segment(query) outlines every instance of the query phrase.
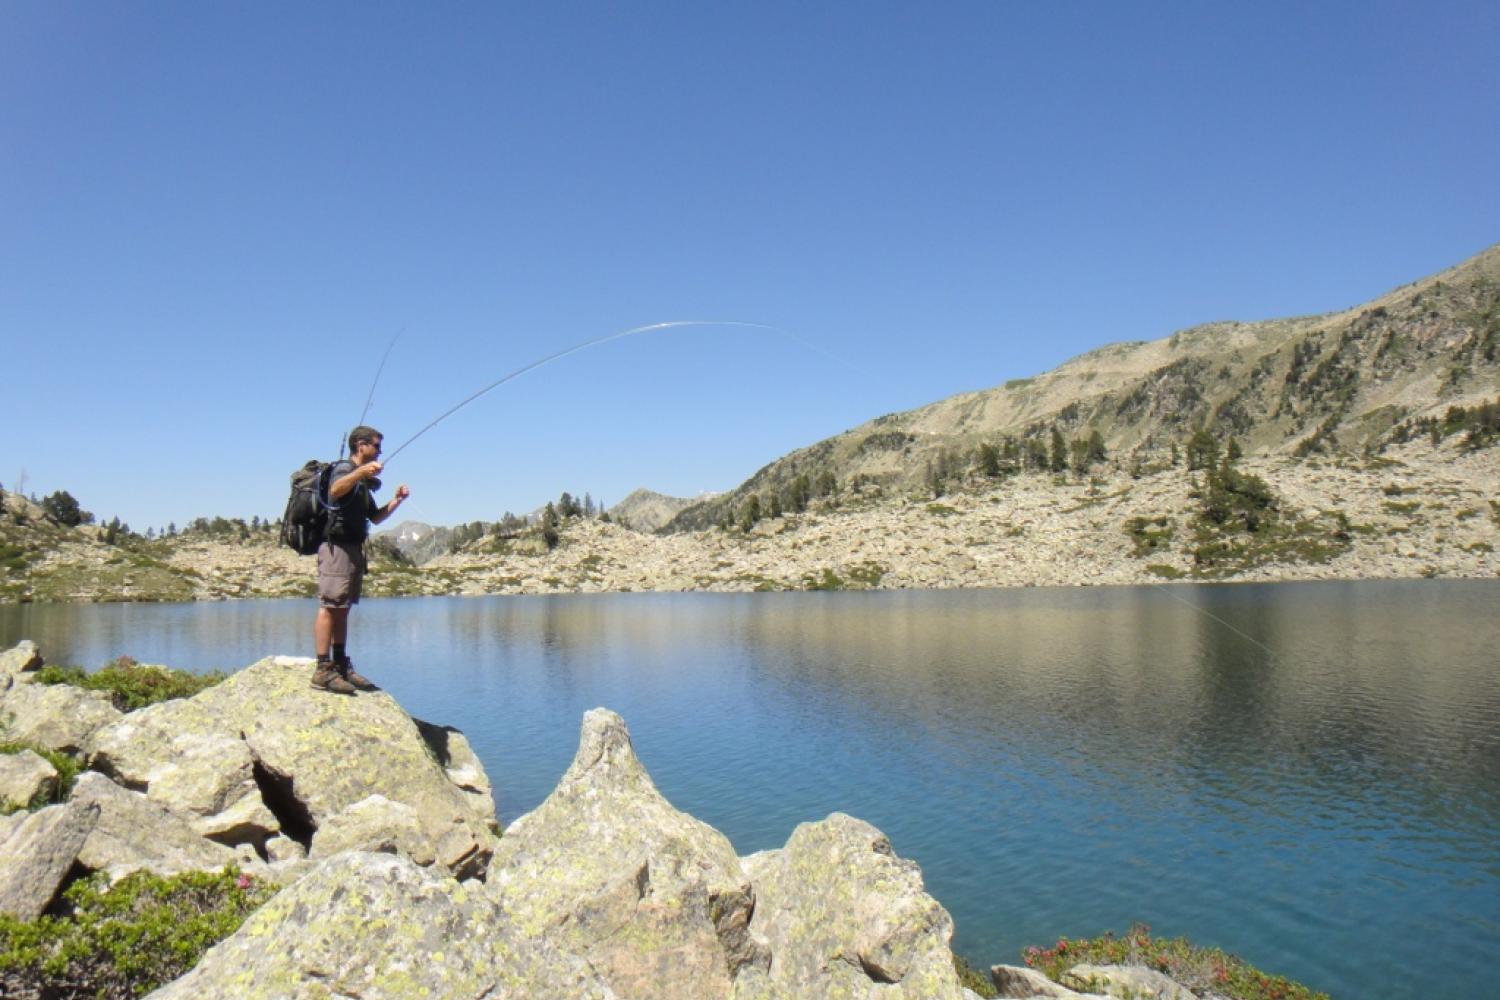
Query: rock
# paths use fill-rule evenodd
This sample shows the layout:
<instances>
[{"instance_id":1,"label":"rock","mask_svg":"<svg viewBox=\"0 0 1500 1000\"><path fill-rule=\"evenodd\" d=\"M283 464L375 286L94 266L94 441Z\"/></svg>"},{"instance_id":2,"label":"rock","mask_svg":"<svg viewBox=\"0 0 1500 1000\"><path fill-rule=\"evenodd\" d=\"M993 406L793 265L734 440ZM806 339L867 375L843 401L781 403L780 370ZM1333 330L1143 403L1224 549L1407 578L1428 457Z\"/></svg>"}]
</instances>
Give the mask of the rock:
<instances>
[{"instance_id":1,"label":"rock","mask_svg":"<svg viewBox=\"0 0 1500 1000\"><path fill-rule=\"evenodd\" d=\"M24 816L0 846L0 912L20 920L32 920L41 915L52 902L98 820L100 812L96 805L75 802L52 806Z\"/></svg>"},{"instance_id":2,"label":"rock","mask_svg":"<svg viewBox=\"0 0 1500 1000\"><path fill-rule=\"evenodd\" d=\"M1072 967L1060 977L1065 985L1081 990L1086 990L1123 1000L1197 1000L1196 995L1164 974L1143 966L1100 966L1081 964Z\"/></svg>"},{"instance_id":3,"label":"rock","mask_svg":"<svg viewBox=\"0 0 1500 1000\"><path fill-rule=\"evenodd\" d=\"M500 1000L605 1000L615 996L579 959L521 937L479 886L459 883L397 856L346 852L323 861L252 914L237 932L207 952L192 972L151 994L151 1000L267 1000L297 997L360 997L402 1000L419 997Z\"/></svg>"},{"instance_id":4,"label":"rock","mask_svg":"<svg viewBox=\"0 0 1500 1000\"><path fill-rule=\"evenodd\" d=\"M191 698L167 702L136 712L96 735L90 746L92 763L151 795L205 815L257 792L285 834L307 846L323 824L374 794L412 809L434 862L463 877L481 873L493 847L494 800L451 781L418 725L384 691L341 697L310 689L311 660L274 656L260 661ZM489 786L460 733L447 729L446 745L469 787ZM388 846L383 835L367 846L344 841L345 848Z\"/></svg>"},{"instance_id":5,"label":"rock","mask_svg":"<svg viewBox=\"0 0 1500 1000\"><path fill-rule=\"evenodd\" d=\"M264 847L268 860L273 864L284 862L299 861L307 858L307 851L305 847L293 840L285 836L277 836L267 840Z\"/></svg>"},{"instance_id":6,"label":"rock","mask_svg":"<svg viewBox=\"0 0 1500 1000\"><path fill-rule=\"evenodd\" d=\"M420 720L412 719L423 739L428 745L450 781L467 795L478 819L485 822L495 821L496 801L491 783L480 761L462 732L452 727L434 725Z\"/></svg>"},{"instance_id":7,"label":"rock","mask_svg":"<svg viewBox=\"0 0 1500 1000\"><path fill-rule=\"evenodd\" d=\"M821 822L799 825L783 849L749 858L756 900L750 931L768 944L773 956L765 989L754 978L736 986L735 997L778 996L806 998L865 997L882 983L881 997L962 999L966 993L958 980L949 946L954 926L947 912L926 892L916 863L896 858L887 839L873 826L840 813Z\"/></svg>"},{"instance_id":8,"label":"rock","mask_svg":"<svg viewBox=\"0 0 1500 1000\"><path fill-rule=\"evenodd\" d=\"M308 857L315 860L351 850L398 853L421 866L432 865L435 856L433 846L425 836L415 809L403 803L392 801L381 795L372 795L325 821L315 834Z\"/></svg>"},{"instance_id":9,"label":"rock","mask_svg":"<svg viewBox=\"0 0 1500 1000\"><path fill-rule=\"evenodd\" d=\"M1024 967L997 965L991 968L990 975L1000 998L1008 999L1039 997L1057 1000L1096 1000L1100 995L1080 993L1054 982L1040 972Z\"/></svg>"},{"instance_id":10,"label":"rock","mask_svg":"<svg viewBox=\"0 0 1500 1000\"><path fill-rule=\"evenodd\" d=\"M4 732L4 739L28 743L67 753L80 752L94 732L120 719L122 715L113 705L105 693L64 684L48 685L33 683L16 683L0 699L0 718L8 718Z\"/></svg>"},{"instance_id":11,"label":"rock","mask_svg":"<svg viewBox=\"0 0 1500 1000\"><path fill-rule=\"evenodd\" d=\"M15 646L0 653L0 692L6 691L17 681L27 679L22 676L40 669L44 662L36 644L30 640L23 640Z\"/></svg>"},{"instance_id":12,"label":"rock","mask_svg":"<svg viewBox=\"0 0 1500 1000\"><path fill-rule=\"evenodd\" d=\"M54 792L57 786L58 773L51 763L30 749L26 749L16 754L0 754L0 806L9 805L16 808L25 808L36 797Z\"/></svg>"},{"instance_id":13,"label":"rock","mask_svg":"<svg viewBox=\"0 0 1500 1000\"><path fill-rule=\"evenodd\" d=\"M236 735L179 728L185 713L179 701L166 701L133 712L91 736L87 749L90 767L111 776L127 786L144 790L149 797L175 810L209 817L222 812L247 796L260 797L253 776L254 760L245 741Z\"/></svg>"},{"instance_id":14,"label":"rock","mask_svg":"<svg viewBox=\"0 0 1500 1000\"><path fill-rule=\"evenodd\" d=\"M536 810L515 821L497 846L487 885L510 921L530 936L583 956L620 997L728 997L735 975L766 960L746 932L755 898L728 840L713 828L673 808L661 795L635 755L624 722L615 713L596 708L585 715L578 754L556 789Z\"/></svg>"},{"instance_id":15,"label":"rock","mask_svg":"<svg viewBox=\"0 0 1500 1000\"><path fill-rule=\"evenodd\" d=\"M123 788L96 771L80 775L69 803L92 806L98 809L98 821L78 854L79 863L90 870L107 871L113 880L142 868L163 876L188 871L216 871L237 860L233 849L205 839L194 829L192 816L178 813L140 793Z\"/></svg>"},{"instance_id":16,"label":"rock","mask_svg":"<svg viewBox=\"0 0 1500 1000\"><path fill-rule=\"evenodd\" d=\"M280 822L257 794L253 793L241 798L220 813L194 821L192 825L195 832L208 839L227 845L253 848L257 853L265 849L265 844L280 832ZM147 794L154 802L159 800Z\"/></svg>"}]
</instances>

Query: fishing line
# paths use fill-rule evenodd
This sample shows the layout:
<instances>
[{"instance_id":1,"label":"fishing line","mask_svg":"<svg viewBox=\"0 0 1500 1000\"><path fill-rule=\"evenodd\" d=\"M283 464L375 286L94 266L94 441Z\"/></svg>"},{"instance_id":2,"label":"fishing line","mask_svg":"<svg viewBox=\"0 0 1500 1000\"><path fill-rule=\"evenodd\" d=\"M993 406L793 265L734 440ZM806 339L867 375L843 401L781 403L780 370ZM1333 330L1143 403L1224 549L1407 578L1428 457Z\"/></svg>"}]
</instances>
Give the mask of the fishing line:
<instances>
[{"instance_id":1,"label":"fishing line","mask_svg":"<svg viewBox=\"0 0 1500 1000\"><path fill-rule=\"evenodd\" d=\"M1183 605L1220 624L1242 638L1261 649L1274 659L1280 659L1275 651L1222 618L1215 615L1204 608L1188 601L1177 594L1169 585L1157 584L1156 586Z\"/></svg>"},{"instance_id":2,"label":"fishing line","mask_svg":"<svg viewBox=\"0 0 1500 1000\"><path fill-rule=\"evenodd\" d=\"M435 418L399 446L384 459L385 466L409 445L450 416L494 389L530 371L584 349L627 337L666 329L695 326L723 326L766 330L782 333L821 353L828 353L779 327L754 322L710 320L682 320L651 324L613 333L587 340L548 355L513 371L478 390Z\"/></svg>"}]
</instances>

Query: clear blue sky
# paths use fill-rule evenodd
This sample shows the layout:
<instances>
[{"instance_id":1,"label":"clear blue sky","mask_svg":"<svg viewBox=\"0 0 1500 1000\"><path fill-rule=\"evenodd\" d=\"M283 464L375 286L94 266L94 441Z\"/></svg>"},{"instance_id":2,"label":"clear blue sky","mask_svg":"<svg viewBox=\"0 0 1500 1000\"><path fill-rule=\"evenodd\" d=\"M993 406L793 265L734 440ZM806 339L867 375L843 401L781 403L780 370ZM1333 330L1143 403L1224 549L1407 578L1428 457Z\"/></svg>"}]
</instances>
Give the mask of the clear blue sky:
<instances>
[{"instance_id":1,"label":"clear blue sky","mask_svg":"<svg viewBox=\"0 0 1500 1000\"><path fill-rule=\"evenodd\" d=\"M652 322L723 318L782 326L803 339L741 328L672 329L606 344L517 379L439 425L394 461L385 480L412 485L407 515L442 524L531 510L564 489L613 503L637 485L680 495L730 488L779 455L882 414L1039 372L1106 342L1156 338L1207 320L1248 320L1341 309L1458 262L1500 240L1500 4L1464 3L975 3L111 4L8 1L0 9L0 483L41 494L67 488L89 509L141 529L210 514L279 516L289 472L308 457L330 456L360 414L385 345L401 331L368 416L393 446L481 385L565 345Z\"/></svg>"}]
</instances>

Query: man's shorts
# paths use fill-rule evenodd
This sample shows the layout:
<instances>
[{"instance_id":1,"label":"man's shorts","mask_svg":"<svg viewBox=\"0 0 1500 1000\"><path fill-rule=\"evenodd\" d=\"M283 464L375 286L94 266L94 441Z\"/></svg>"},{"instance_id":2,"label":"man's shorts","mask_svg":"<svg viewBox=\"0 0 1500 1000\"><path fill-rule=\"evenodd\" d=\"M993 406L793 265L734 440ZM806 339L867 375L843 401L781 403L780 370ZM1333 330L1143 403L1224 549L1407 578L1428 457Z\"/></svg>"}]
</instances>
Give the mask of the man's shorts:
<instances>
[{"instance_id":1,"label":"man's shorts","mask_svg":"<svg viewBox=\"0 0 1500 1000\"><path fill-rule=\"evenodd\" d=\"M338 609L351 607L359 602L363 578L367 565L362 543L342 543L326 541L319 548L317 555L317 590L321 607Z\"/></svg>"}]
</instances>

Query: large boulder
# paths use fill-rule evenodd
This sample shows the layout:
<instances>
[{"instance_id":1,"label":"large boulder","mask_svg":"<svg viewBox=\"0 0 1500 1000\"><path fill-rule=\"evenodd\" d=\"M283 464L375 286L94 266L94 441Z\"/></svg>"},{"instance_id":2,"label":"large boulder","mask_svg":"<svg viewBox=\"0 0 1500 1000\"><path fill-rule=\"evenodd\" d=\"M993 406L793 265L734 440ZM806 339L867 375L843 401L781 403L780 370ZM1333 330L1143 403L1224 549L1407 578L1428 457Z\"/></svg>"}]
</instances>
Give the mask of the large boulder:
<instances>
[{"instance_id":1,"label":"large boulder","mask_svg":"<svg viewBox=\"0 0 1500 1000\"><path fill-rule=\"evenodd\" d=\"M406 808L391 811L393 829L381 830L367 810L338 824L345 833L356 828L372 831L367 845L340 837L340 849L389 847L392 840L408 840L409 816L414 815L421 840L430 846L422 856L462 877L481 873L492 849L495 814L487 780L457 731L426 728L445 734L440 747L432 746L417 723L385 692L340 696L310 688L311 660L276 656L258 662L191 698L165 702L133 713L95 735L88 748L92 766L176 809L196 813L220 827L233 824L225 814L246 798L261 800L278 823L244 828L262 843L278 830L313 850L322 826L375 795ZM461 785L451 777L444 763L458 772Z\"/></svg>"},{"instance_id":2,"label":"large boulder","mask_svg":"<svg viewBox=\"0 0 1500 1000\"><path fill-rule=\"evenodd\" d=\"M950 947L953 925L948 913L925 890L918 865L896 857L886 837L868 822L835 813L822 822L799 825L784 848L744 859L754 885L756 904L750 931L769 946L773 957L767 974L736 983L735 998L768 997L825 998L940 998L961 1000L968 994L958 980Z\"/></svg>"},{"instance_id":3,"label":"large boulder","mask_svg":"<svg viewBox=\"0 0 1500 1000\"><path fill-rule=\"evenodd\" d=\"M423 998L482 1000L610 1000L615 996L582 961L541 943L523 939L484 892L392 855L351 852L326 859L251 915L236 933L208 951L190 973L150 995L151 1000L274 1000L351 997L403 1000Z\"/></svg>"},{"instance_id":4,"label":"large boulder","mask_svg":"<svg viewBox=\"0 0 1500 1000\"><path fill-rule=\"evenodd\" d=\"M754 903L750 885L728 840L713 828L673 808L659 792L635 754L624 722L615 713L599 708L585 714L577 756L556 789L541 806L509 826L490 866L487 888L498 900L507 920L528 935L584 957L617 994L623 998L729 997L736 975L765 961L746 931Z\"/></svg>"},{"instance_id":5,"label":"large boulder","mask_svg":"<svg viewBox=\"0 0 1500 1000\"><path fill-rule=\"evenodd\" d=\"M236 853L228 847L204 838L196 829L192 817L173 810L139 793L122 787L96 771L79 776L69 803L96 809L99 818L77 856L78 863L91 870L108 872L113 880L140 869L168 876L186 871L215 871L237 861Z\"/></svg>"},{"instance_id":6,"label":"large boulder","mask_svg":"<svg viewBox=\"0 0 1500 1000\"><path fill-rule=\"evenodd\" d=\"M13 684L0 698L0 738L10 741L28 743L71 754L81 750L94 732L120 719L122 715L104 692L89 690L66 684L49 685L29 682Z\"/></svg>"},{"instance_id":7,"label":"large boulder","mask_svg":"<svg viewBox=\"0 0 1500 1000\"><path fill-rule=\"evenodd\" d=\"M0 807L24 808L37 796L55 792L59 776L57 770L44 758L30 749L25 749L18 753L0 753Z\"/></svg>"},{"instance_id":8,"label":"large boulder","mask_svg":"<svg viewBox=\"0 0 1500 1000\"><path fill-rule=\"evenodd\" d=\"M57 895L99 817L98 806L81 803L71 803L49 807L27 815L11 827L0 846L0 913L22 920L31 920L41 915Z\"/></svg>"}]
</instances>

